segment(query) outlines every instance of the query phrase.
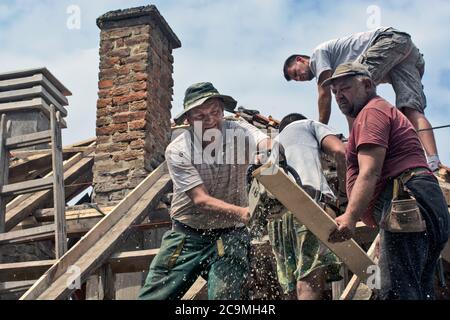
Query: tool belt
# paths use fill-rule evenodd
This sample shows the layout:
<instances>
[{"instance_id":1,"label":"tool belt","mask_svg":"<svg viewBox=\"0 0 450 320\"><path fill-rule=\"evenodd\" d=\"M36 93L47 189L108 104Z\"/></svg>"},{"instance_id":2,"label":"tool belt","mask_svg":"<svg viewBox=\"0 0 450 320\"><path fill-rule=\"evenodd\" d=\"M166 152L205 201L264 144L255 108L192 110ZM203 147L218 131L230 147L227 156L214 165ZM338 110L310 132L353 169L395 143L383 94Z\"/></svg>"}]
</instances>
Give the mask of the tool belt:
<instances>
[{"instance_id":1,"label":"tool belt","mask_svg":"<svg viewBox=\"0 0 450 320\"><path fill-rule=\"evenodd\" d=\"M423 218L415 198L406 190L405 186L408 181L415 176L422 174L428 174L432 173L428 169L422 168L416 168L405 171L393 180L393 195L389 210L380 223L381 228L391 232L401 233L426 232L426 224Z\"/></svg>"}]
</instances>

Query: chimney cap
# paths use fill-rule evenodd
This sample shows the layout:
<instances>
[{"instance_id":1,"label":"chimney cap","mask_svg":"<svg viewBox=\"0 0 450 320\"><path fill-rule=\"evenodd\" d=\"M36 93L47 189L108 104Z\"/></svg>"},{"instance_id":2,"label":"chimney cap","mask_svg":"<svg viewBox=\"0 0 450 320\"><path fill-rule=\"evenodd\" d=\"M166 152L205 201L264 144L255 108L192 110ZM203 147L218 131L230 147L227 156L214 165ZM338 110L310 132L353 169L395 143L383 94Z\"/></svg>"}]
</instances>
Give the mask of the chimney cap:
<instances>
[{"instance_id":1,"label":"chimney cap","mask_svg":"<svg viewBox=\"0 0 450 320\"><path fill-rule=\"evenodd\" d=\"M147 24L151 21L155 22L158 25L169 40L173 49L181 47L181 42L171 28L167 22L157 9L155 5L150 5L146 6L143 6L119 10L110 11L100 16L96 21L98 27L103 30L106 29L128 26Z\"/></svg>"}]
</instances>

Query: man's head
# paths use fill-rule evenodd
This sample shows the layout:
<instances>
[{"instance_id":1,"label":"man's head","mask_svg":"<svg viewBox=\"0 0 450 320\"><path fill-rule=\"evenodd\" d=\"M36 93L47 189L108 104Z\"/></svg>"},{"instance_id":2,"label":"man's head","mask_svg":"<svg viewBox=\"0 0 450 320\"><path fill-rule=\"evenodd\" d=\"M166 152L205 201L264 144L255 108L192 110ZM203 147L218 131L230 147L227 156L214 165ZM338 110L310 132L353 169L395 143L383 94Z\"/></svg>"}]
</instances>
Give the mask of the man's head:
<instances>
[{"instance_id":1,"label":"man's head","mask_svg":"<svg viewBox=\"0 0 450 320\"><path fill-rule=\"evenodd\" d=\"M204 130L215 128L220 128L223 121L223 110L233 111L237 104L236 100L229 96L221 95L214 87L211 83L207 82L197 83L192 85L186 90L183 104L184 110L174 119L176 124L181 124L186 118L192 126L195 121L201 122Z\"/></svg>"},{"instance_id":2,"label":"man's head","mask_svg":"<svg viewBox=\"0 0 450 320\"><path fill-rule=\"evenodd\" d=\"M201 122L203 131L210 129L220 129L222 128L224 112L224 103L222 99L218 98L210 98L201 105L188 111L186 115L189 124L193 126L195 122Z\"/></svg>"},{"instance_id":3,"label":"man's head","mask_svg":"<svg viewBox=\"0 0 450 320\"><path fill-rule=\"evenodd\" d=\"M313 79L314 75L311 70L309 65L310 57L305 55L293 54L285 61L283 69L284 76L287 81L295 80L296 81L309 81Z\"/></svg>"},{"instance_id":4,"label":"man's head","mask_svg":"<svg viewBox=\"0 0 450 320\"><path fill-rule=\"evenodd\" d=\"M282 119L279 126L279 132L281 133L290 123L301 120L307 119L304 115L297 113L292 113L290 114L289 114Z\"/></svg>"},{"instance_id":5,"label":"man's head","mask_svg":"<svg viewBox=\"0 0 450 320\"><path fill-rule=\"evenodd\" d=\"M330 85L331 89L335 96L338 105L342 113L350 117L355 118L363 108L376 94L376 86L371 78L371 74L365 66L359 63L353 62L355 63L345 63L337 67L331 78L330 78L323 82L322 86L326 86Z\"/></svg>"}]
</instances>

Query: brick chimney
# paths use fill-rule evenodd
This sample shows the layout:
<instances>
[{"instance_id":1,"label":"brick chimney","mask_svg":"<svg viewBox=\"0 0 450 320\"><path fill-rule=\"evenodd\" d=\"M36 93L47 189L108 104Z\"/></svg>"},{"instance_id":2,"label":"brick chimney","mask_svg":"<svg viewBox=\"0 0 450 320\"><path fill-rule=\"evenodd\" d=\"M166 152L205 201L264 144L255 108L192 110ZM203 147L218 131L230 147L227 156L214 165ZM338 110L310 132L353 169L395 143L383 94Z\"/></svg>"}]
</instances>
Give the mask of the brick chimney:
<instances>
[{"instance_id":1,"label":"brick chimney","mask_svg":"<svg viewBox=\"0 0 450 320\"><path fill-rule=\"evenodd\" d=\"M163 161L164 151L170 140L170 113L173 90L173 61L172 50L181 46L179 40L154 5L108 12L97 19L97 25L101 29L100 44L100 72L99 72L96 131L97 139L94 168L94 201L101 205L111 204L119 201L136 186L154 169Z\"/></svg>"}]
</instances>

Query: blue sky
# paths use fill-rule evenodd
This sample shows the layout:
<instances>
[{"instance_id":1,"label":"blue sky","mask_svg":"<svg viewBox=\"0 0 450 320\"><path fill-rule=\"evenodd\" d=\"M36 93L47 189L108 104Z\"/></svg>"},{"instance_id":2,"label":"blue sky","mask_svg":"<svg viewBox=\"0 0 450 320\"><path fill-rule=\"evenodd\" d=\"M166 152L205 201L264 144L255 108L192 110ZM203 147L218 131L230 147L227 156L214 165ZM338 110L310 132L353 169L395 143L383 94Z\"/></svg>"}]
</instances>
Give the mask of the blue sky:
<instances>
[{"instance_id":1,"label":"blue sky","mask_svg":"<svg viewBox=\"0 0 450 320\"><path fill-rule=\"evenodd\" d=\"M107 11L154 3L182 42L182 47L174 51L174 97L172 115L177 114L181 109L184 90L193 82L210 81L222 92L231 95L243 106L260 110L264 114L280 118L289 112L300 112L313 119L317 118L316 87L314 82L303 84L285 81L282 75L282 65L286 57L294 52L310 54L314 47L324 41L353 33L367 30L373 20L373 11L366 11L376 5L379 10L379 25L392 26L410 33L426 59L426 71L423 81L428 101L427 116L434 126L450 124L450 27L450 1L436 0L426 1L338 1L250 0L192 0L188 1L172 0L153 1L97 0L62 1L50 0L0 0L0 39L2 46L0 53L0 72L43 66L47 67L74 93L70 100L68 126L63 135L64 144L94 136L97 92L99 31L95 23L96 18ZM445 163L450 164L449 129L435 131L441 158ZM334 103L330 126L347 134L345 120ZM80 29L68 29L67 22L71 15L67 10L73 4L80 9ZM381 85L378 93L393 102L395 97L389 85Z\"/></svg>"}]
</instances>

